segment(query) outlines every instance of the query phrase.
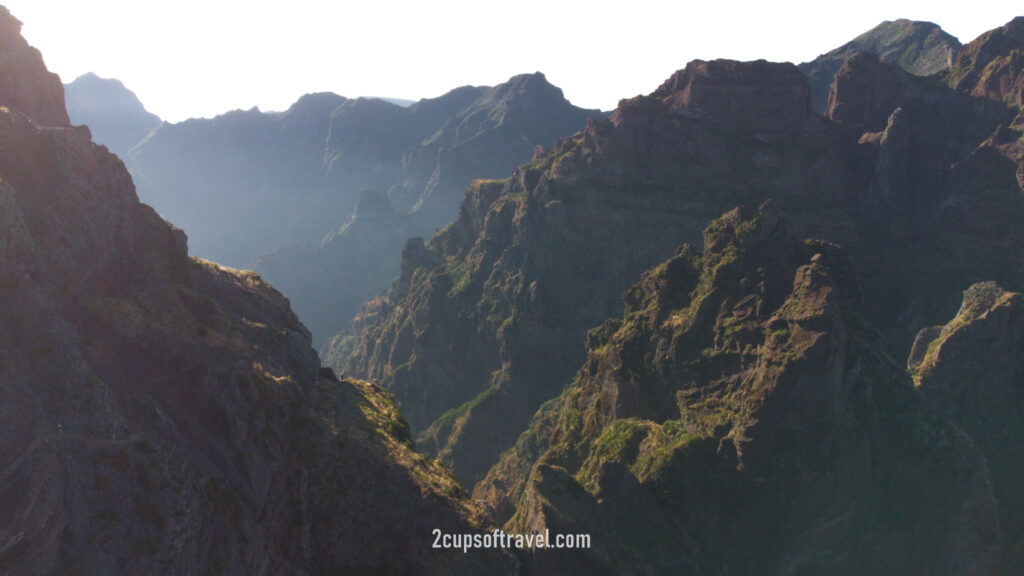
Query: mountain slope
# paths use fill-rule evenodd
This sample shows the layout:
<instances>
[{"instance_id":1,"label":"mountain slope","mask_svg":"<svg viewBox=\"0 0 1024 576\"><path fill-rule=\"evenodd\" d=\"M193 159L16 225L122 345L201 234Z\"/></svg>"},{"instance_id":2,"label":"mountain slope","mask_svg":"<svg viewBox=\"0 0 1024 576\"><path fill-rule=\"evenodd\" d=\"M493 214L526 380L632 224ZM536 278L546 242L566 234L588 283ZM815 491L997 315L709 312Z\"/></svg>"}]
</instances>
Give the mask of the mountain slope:
<instances>
[{"instance_id":1,"label":"mountain slope","mask_svg":"<svg viewBox=\"0 0 1024 576\"><path fill-rule=\"evenodd\" d=\"M141 141L150 131L162 124L159 117L147 111L134 93L129 90L118 80L101 78L92 73L88 73L77 78L73 82L64 85L66 104L71 122L77 125L83 124L89 126L95 142L106 146L121 158L127 158L129 150Z\"/></svg>"},{"instance_id":2,"label":"mountain slope","mask_svg":"<svg viewBox=\"0 0 1024 576\"><path fill-rule=\"evenodd\" d=\"M885 21L851 41L811 61L799 65L807 76L811 87L813 109L824 114L830 85L845 61L858 52L868 52L876 55L881 61L895 63L910 73L920 76L928 76L946 69L952 65L961 47L960 42L933 23L901 19L894 21Z\"/></svg>"},{"instance_id":3,"label":"mountain slope","mask_svg":"<svg viewBox=\"0 0 1024 576\"><path fill-rule=\"evenodd\" d=\"M372 305L356 323L355 338L337 338L326 359L359 376L380 379L401 401L414 432L425 432L418 446L440 455L470 486L516 438L541 402L556 395L583 361L582 341L586 331L620 309L619 297L641 271L668 256L676 245L697 235L722 206L773 195L781 205L801 215L803 229L853 241L853 224L843 217L843 199L853 193L846 181L853 179L839 157L833 133L810 112L806 82L791 64L696 62L674 75L653 95L624 102L609 121L590 120L585 131L539 152L533 161L502 181L478 181L468 190L457 221L424 245L408 244L402 274L391 296ZM340 356L354 349L347 362Z\"/></svg>"},{"instance_id":4,"label":"mountain slope","mask_svg":"<svg viewBox=\"0 0 1024 576\"><path fill-rule=\"evenodd\" d=\"M852 265L838 247L817 241L797 241L771 204L757 212L739 207L706 228L703 251L686 244L625 293L625 313L589 333L587 361L572 384L536 417L530 429L477 489L477 497L491 497L498 510L513 512L506 530L569 533L591 530L598 541L615 543L580 558L541 550L528 564L535 573L557 573L584 567L588 574L877 574L944 574L989 573L998 563L999 525L986 466L968 437L930 411L907 377L887 355L878 336L863 325Z\"/></svg>"},{"instance_id":5,"label":"mountain slope","mask_svg":"<svg viewBox=\"0 0 1024 576\"><path fill-rule=\"evenodd\" d=\"M67 127L58 84L24 43L13 41L20 25L0 8L0 62L31 62L5 78L0 98L0 226L0 444L0 572L7 574L303 574L510 573L510 560L498 554L432 553L430 529L465 532L483 527L481 516L446 471L411 451L401 416L390 396L369 383L338 379L320 366L307 334L281 295L253 274L223 268L187 256L185 236L137 200L130 176L116 156L90 141L88 129Z\"/></svg>"},{"instance_id":6,"label":"mountain slope","mask_svg":"<svg viewBox=\"0 0 1024 576\"><path fill-rule=\"evenodd\" d=\"M474 484L526 428L533 412L560 391L584 359L582 344L588 329L619 313L619 296L642 271L669 256L674 246L696 240L708 220L738 204L755 204L772 197L789 215L796 234L823 238L847 246L860 275L867 315L898 356L907 353L918 330L954 313L963 287L989 277L1009 286L1024 285L1024 239L1017 224L1024 215L1017 163L1009 150L997 146L991 136L1014 119L1015 109L951 89L941 77L919 78L868 53L847 59L834 82L825 119L810 112L810 88L796 67L762 62L693 62L649 96L623 102L607 122L590 121L584 132L558 142L502 181L478 181L468 190L456 222L428 242L407 244L402 274L391 293L368 304L349 332L333 340L324 359L351 374L380 380L402 404L421 448L442 458L468 486Z\"/></svg>"}]
</instances>

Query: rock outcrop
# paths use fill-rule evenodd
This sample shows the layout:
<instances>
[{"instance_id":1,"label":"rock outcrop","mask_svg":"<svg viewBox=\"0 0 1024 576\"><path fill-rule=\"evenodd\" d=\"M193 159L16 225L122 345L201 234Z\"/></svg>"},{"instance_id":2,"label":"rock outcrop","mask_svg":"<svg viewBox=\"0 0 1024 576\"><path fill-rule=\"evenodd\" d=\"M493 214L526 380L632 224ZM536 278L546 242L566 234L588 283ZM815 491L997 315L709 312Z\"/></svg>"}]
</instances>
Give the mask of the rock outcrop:
<instances>
[{"instance_id":1,"label":"rock outcrop","mask_svg":"<svg viewBox=\"0 0 1024 576\"><path fill-rule=\"evenodd\" d=\"M988 469L969 437L931 411L862 317L852 263L837 246L818 241L797 241L773 205L767 204L757 212L742 207L729 212L705 229L703 250L685 244L671 258L644 273L641 281L624 293L625 313L589 333L586 362L573 383L537 413L528 431L477 488L476 497L489 499L508 519L506 530L517 532L590 533L600 548L569 556L565 551L537 551L526 565L532 574L583 571L590 574L872 574L876 573L935 574L993 573L1000 564L1000 530Z\"/></svg>"},{"instance_id":2,"label":"rock outcrop","mask_svg":"<svg viewBox=\"0 0 1024 576\"><path fill-rule=\"evenodd\" d=\"M0 573L26 575L75 574L445 574L512 573L514 561L499 554L432 551L431 529L462 532L483 528L486 521L447 471L410 450L407 427L390 395L370 383L338 378L321 366L306 331L281 295L254 274L223 268L187 255L185 235L138 201L129 173L115 155L90 141L88 129L67 127L53 108L44 107L51 92L20 101L9 94L32 94L36 86L59 86L37 58L3 77L4 100L0 116L0 370ZM5 10L0 15L0 63L18 62L23 41L8 34L18 26ZM43 109L41 119L25 115Z\"/></svg>"}]
</instances>

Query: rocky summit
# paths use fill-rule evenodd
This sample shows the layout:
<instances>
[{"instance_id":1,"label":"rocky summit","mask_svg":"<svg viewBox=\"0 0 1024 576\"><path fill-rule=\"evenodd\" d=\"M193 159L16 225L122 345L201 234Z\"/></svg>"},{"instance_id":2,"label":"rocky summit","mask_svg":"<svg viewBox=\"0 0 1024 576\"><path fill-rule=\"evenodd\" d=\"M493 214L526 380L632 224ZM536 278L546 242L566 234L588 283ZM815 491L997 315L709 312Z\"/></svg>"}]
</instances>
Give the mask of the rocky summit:
<instances>
[{"instance_id":1,"label":"rocky summit","mask_svg":"<svg viewBox=\"0 0 1024 576\"><path fill-rule=\"evenodd\" d=\"M494 550L468 555L431 549L431 529L465 533L485 528L487 520L446 470L410 450L407 427L391 396L371 383L337 378L320 364L308 334L280 294L252 273L223 268L187 255L185 235L138 201L129 173L117 157L91 141L88 129L68 127L60 84L17 33L18 23L4 9L0 14L0 63L4 64L0 96L0 448L0 573L23 575L76 574L449 574L514 573L514 561Z\"/></svg>"}]
</instances>

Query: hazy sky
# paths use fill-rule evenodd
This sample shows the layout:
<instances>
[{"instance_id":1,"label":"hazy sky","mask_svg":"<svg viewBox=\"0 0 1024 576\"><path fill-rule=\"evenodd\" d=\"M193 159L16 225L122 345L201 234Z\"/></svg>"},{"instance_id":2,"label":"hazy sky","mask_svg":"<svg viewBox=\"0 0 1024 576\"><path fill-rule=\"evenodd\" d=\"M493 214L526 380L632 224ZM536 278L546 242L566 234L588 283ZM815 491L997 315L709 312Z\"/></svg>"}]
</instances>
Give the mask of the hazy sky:
<instances>
[{"instance_id":1,"label":"hazy sky","mask_svg":"<svg viewBox=\"0 0 1024 576\"><path fill-rule=\"evenodd\" d=\"M170 121L217 114L236 108L284 109L305 92L332 91L345 96L384 96L413 99L436 96L462 84L495 85L518 73L541 71L576 105L611 110L621 98L649 92L691 59L731 58L802 62L840 45L882 21L903 18L933 21L964 42L1023 13L1018 2L976 0L968 3L859 0L855 2L702 2L634 0L612 3L553 0L523 0L497 3L484 0L394 0L389 2L302 0L281 2L198 0L0 0L24 23L23 35L42 52L49 68L67 82L88 71L122 80L151 111Z\"/></svg>"}]
</instances>

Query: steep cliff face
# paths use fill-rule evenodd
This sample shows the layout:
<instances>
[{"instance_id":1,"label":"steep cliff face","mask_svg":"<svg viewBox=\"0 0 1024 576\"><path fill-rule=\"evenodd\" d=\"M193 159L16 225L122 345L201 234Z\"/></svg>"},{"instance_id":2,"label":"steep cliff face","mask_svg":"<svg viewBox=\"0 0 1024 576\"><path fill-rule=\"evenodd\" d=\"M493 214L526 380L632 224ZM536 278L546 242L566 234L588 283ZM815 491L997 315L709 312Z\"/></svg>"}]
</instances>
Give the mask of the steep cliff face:
<instances>
[{"instance_id":1,"label":"steep cliff face","mask_svg":"<svg viewBox=\"0 0 1024 576\"><path fill-rule=\"evenodd\" d=\"M72 123L89 126L95 142L105 145L122 159L127 158L130 150L141 141L152 130L161 125L160 118L146 110L133 92L129 90L118 80L101 78L91 72L77 78L72 82L64 86L68 114Z\"/></svg>"},{"instance_id":2,"label":"steep cliff face","mask_svg":"<svg viewBox=\"0 0 1024 576\"><path fill-rule=\"evenodd\" d=\"M0 344L0 534L0 572L7 574L229 574L508 573L510 561L497 554L433 553L430 530L466 531L481 526L478 514L449 473L411 451L404 422L389 394L368 383L339 379L321 368L308 336L283 297L254 274L222 268L187 256L185 236L139 202L125 166L104 148L91 143L87 129L48 125L46 118L62 120L53 108L34 120L26 116L46 100L19 100L20 85L41 86L51 78L39 59L4 81L0 102ZM18 61L14 40L4 33L0 62ZM0 16L0 30L17 29L5 10Z\"/></svg>"},{"instance_id":3,"label":"steep cliff face","mask_svg":"<svg viewBox=\"0 0 1024 576\"><path fill-rule=\"evenodd\" d=\"M955 65L945 76L946 82L960 92L1000 102L1018 114L1012 122L1005 122L993 132L990 139L982 145L982 153L989 157L1002 156L1017 164L1017 182L1024 191L1024 17L1018 17L1005 25L985 33L965 47Z\"/></svg>"},{"instance_id":4,"label":"steep cliff face","mask_svg":"<svg viewBox=\"0 0 1024 576\"><path fill-rule=\"evenodd\" d=\"M1005 291L993 282L978 283L965 291L962 305L956 316L945 325L921 330L907 366L915 373L919 390L942 409L958 426L975 439L992 468L993 487L1006 536L1006 549L1009 555L1004 572L1010 574L1024 566L1024 522L1018 512L1024 504L1024 492L1020 480L1024 471L1024 408L1024 297L1019 293Z\"/></svg>"},{"instance_id":5,"label":"steep cliff face","mask_svg":"<svg viewBox=\"0 0 1024 576\"><path fill-rule=\"evenodd\" d=\"M357 321L357 338L337 338L327 356L350 373L381 380L400 399L415 432L425 431L418 446L440 455L465 483L473 484L514 440L542 401L557 395L584 359L582 344L585 332L619 310L620 296L641 271L670 255L677 244L698 237L708 221L735 203L775 196L779 204L800 215L801 229L853 242L855 224L843 215L844 198L851 195L849 171L837 153L838 142L827 126L810 112L806 82L794 66L768 63L696 62L672 78L655 94L623 102L608 121L590 120L585 131L538 154L504 181L477 181L467 192L457 220L425 245L408 245L402 275L389 299L376 302ZM721 104L721 99L734 99L743 105ZM346 363L341 353L355 349ZM742 109L742 118L728 115ZM760 123L745 120L759 115Z\"/></svg>"},{"instance_id":6,"label":"steep cliff face","mask_svg":"<svg viewBox=\"0 0 1024 576\"><path fill-rule=\"evenodd\" d=\"M557 550L536 553L527 564L529 573L556 573L584 566L587 573L630 574L760 574L871 573L938 574L991 573L999 563L1000 529L986 466L969 438L931 412L899 367L888 357L878 335L864 325L852 264L837 246L817 241L797 241L771 203L756 212L742 207L729 212L705 229L703 251L686 244L625 293L625 313L587 335L587 359L572 385L535 415L530 428L477 488L476 497L489 499L513 531L590 532L601 548L570 557Z\"/></svg>"},{"instance_id":7,"label":"steep cliff face","mask_svg":"<svg viewBox=\"0 0 1024 576\"><path fill-rule=\"evenodd\" d=\"M933 23L901 19L893 21L885 21L851 41L813 60L800 65L801 70L805 73L811 86L813 108L820 113L825 113L829 89L835 77L846 61L855 54L863 52L874 54L882 61L896 64L904 70L917 76L929 76L950 68L961 50L961 42Z\"/></svg>"}]
</instances>

